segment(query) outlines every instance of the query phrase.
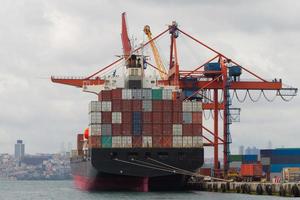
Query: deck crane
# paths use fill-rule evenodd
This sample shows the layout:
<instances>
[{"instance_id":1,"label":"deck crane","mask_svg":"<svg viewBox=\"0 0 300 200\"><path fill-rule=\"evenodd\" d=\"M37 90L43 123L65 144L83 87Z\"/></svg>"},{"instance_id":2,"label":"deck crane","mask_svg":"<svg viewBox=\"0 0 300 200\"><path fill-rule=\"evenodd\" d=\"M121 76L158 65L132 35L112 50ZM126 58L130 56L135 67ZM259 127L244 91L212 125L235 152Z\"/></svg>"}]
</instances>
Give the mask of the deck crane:
<instances>
[{"instance_id":1,"label":"deck crane","mask_svg":"<svg viewBox=\"0 0 300 200\"><path fill-rule=\"evenodd\" d=\"M298 88L288 87L284 87L281 79L276 79L272 81L268 81L257 75L233 60L182 30L178 28L177 23L173 22L168 28L141 46L135 49L131 49L130 42L128 38L125 17L125 12L122 15L122 40L124 56L116 60L110 64L102 68L98 71L84 78L51 77L52 82L69 85L81 88L96 87L101 86L105 84L105 80L100 78L99 74L114 67L123 60L128 58L132 54L140 50L163 35L169 32L171 44L170 47L170 61L168 75L167 79L159 80L158 84L162 86L175 86L183 90L193 89L194 93L184 98L188 99L200 93L207 100L202 104L204 110L213 110L213 131L202 125L203 132L203 136L207 141L203 144L206 146L212 146L214 150L214 162L215 176L219 176L218 172L222 172L225 176L228 168L229 139L230 111L229 92L232 91L238 99L237 92L245 89L251 100L250 91L261 91L265 96L264 91L276 91L276 95L287 101L287 97L293 97L297 95ZM196 67L192 70L180 70L179 66L176 40L180 34L187 37L194 41L196 44L200 45L214 53L214 56L209 59L204 63ZM220 171L218 167L219 163L219 145L223 145L223 160L224 172ZM219 111L223 111L223 133L221 137L219 128ZM242 70L256 79L253 80L242 80ZM213 91L213 98L203 95L202 91ZM204 133L212 135L213 141L205 136ZM222 91L222 98L220 98L219 91ZM98 94L97 91L95 90L94 94ZM149 65L152 66L157 69L154 65Z\"/></svg>"},{"instance_id":2,"label":"deck crane","mask_svg":"<svg viewBox=\"0 0 300 200\"><path fill-rule=\"evenodd\" d=\"M167 73L161 58L155 43L152 37L152 33L151 32L150 27L151 26L147 25L145 26L144 27L144 32L147 36L150 43L149 43L151 47L155 61L156 65L158 69L159 75L160 73L160 78L163 80L167 79Z\"/></svg>"}]
</instances>

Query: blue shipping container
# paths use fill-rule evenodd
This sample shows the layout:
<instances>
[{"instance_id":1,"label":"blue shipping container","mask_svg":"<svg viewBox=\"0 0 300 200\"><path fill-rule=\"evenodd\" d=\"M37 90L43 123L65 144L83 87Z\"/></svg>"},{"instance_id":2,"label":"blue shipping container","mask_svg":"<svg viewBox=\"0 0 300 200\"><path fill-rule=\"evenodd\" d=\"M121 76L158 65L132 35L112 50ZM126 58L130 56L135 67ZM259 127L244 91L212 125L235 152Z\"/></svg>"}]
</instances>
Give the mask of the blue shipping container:
<instances>
[{"instance_id":1,"label":"blue shipping container","mask_svg":"<svg viewBox=\"0 0 300 200\"><path fill-rule=\"evenodd\" d=\"M141 123L133 123L133 135L141 135L141 131L142 133L141 129L142 125L141 127Z\"/></svg>"},{"instance_id":2,"label":"blue shipping container","mask_svg":"<svg viewBox=\"0 0 300 200\"><path fill-rule=\"evenodd\" d=\"M271 158L271 164L300 164L300 155L276 155L272 154L270 158Z\"/></svg>"},{"instance_id":3,"label":"blue shipping container","mask_svg":"<svg viewBox=\"0 0 300 200\"><path fill-rule=\"evenodd\" d=\"M300 148L283 148L281 149L274 149L272 152L273 155L299 155L300 157Z\"/></svg>"},{"instance_id":4,"label":"blue shipping container","mask_svg":"<svg viewBox=\"0 0 300 200\"><path fill-rule=\"evenodd\" d=\"M132 120L134 124L137 123L141 123L142 117L142 113L140 112L133 112L133 116L132 114L133 118L133 120Z\"/></svg>"},{"instance_id":5,"label":"blue shipping container","mask_svg":"<svg viewBox=\"0 0 300 200\"><path fill-rule=\"evenodd\" d=\"M271 173L274 172L282 172L283 167L284 168L291 167L300 167L300 163L298 164L272 164L271 167L270 171Z\"/></svg>"},{"instance_id":6,"label":"blue shipping container","mask_svg":"<svg viewBox=\"0 0 300 200\"><path fill-rule=\"evenodd\" d=\"M256 163L258 160L258 156L256 155L252 155L248 154L250 155L243 155L243 163L247 164Z\"/></svg>"}]
</instances>

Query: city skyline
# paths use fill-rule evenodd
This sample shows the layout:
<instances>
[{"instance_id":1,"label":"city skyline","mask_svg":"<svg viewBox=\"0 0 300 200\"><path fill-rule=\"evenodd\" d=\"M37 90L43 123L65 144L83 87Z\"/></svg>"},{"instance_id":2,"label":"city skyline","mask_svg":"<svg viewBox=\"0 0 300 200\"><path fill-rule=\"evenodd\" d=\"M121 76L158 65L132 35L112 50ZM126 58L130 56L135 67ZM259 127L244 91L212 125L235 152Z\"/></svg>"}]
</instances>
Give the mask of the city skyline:
<instances>
[{"instance_id":1,"label":"city skyline","mask_svg":"<svg viewBox=\"0 0 300 200\"><path fill-rule=\"evenodd\" d=\"M62 142L76 144L76 133L82 133L88 125L88 115L87 110L89 101L97 99L95 95L83 93L79 89L61 85L56 85L50 82L50 75L65 75L84 76L90 74L113 61L115 55L121 55L122 51L120 38L121 26L121 13L127 11L129 34L138 38L136 44L144 38L142 30L145 24L150 25L154 35L165 29L167 24L177 19L179 27L229 56L266 79L282 78L285 84L297 87L300 83L298 76L299 70L296 65L300 48L300 26L298 21L300 6L298 2L265 1L235 2L234 6L229 3L218 3L214 1L196 1L190 0L182 2L160 1L131 1L125 4L120 1L112 3L108 1L92 2L75 1L67 2L56 1L31 1L3 1L0 9L2 16L0 20L3 27L0 33L1 48L0 53L1 66L0 71L0 121L0 153L6 152L13 153L14 149L13 144L18 138L22 138L26 143L28 153L49 152L59 152ZM291 103L285 103L278 98L272 103L263 100L255 104L248 100L243 105L233 100L234 106L242 108L241 117L241 122L231 125L232 139L232 152L237 152L240 145L249 146L265 147L271 138L273 147L297 147L298 141L293 139L298 137L298 130L297 117L300 110L299 98L297 96ZM188 60L197 59L197 55L187 55ZM162 54L168 56L167 51L163 51ZM205 150L210 155L211 149ZM289 14L282 15L281 12Z\"/></svg>"}]
</instances>

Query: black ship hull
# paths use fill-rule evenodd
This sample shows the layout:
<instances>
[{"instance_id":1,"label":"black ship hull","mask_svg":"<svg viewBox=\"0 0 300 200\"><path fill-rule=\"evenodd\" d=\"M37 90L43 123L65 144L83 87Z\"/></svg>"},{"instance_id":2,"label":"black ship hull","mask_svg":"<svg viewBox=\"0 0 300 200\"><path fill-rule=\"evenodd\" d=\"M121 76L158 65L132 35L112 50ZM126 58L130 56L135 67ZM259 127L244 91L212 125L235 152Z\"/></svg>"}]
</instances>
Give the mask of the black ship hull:
<instances>
[{"instance_id":1,"label":"black ship hull","mask_svg":"<svg viewBox=\"0 0 300 200\"><path fill-rule=\"evenodd\" d=\"M72 174L74 179L75 186L81 189L88 190L132 190L136 191L171 190L177 190L184 189L188 178L190 177L186 171L193 172L203 165L203 159L204 155L203 148L119 148L94 148L90 150L90 156L84 159L78 159L72 158L71 161Z\"/></svg>"}]
</instances>

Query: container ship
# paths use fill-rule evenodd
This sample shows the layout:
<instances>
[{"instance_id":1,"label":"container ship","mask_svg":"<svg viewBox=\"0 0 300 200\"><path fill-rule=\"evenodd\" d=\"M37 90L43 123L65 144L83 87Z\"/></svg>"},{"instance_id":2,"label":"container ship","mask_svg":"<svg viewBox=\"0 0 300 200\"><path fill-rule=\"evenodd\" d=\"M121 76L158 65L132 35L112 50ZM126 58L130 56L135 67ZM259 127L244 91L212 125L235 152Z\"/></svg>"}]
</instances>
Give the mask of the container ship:
<instances>
[{"instance_id":1,"label":"container ship","mask_svg":"<svg viewBox=\"0 0 300 200\"><path fill-rule=\"evenodd\" d=\"M202 131L202 97L194 94L193 98L187 99L196 89L184 91L175 85L159 84L158 75L146 73L148 69L146 62L147 56L143 55L141 51L132 51L127 32L125 21L125 15L122 14L122 38L124 54L121 72L115 71L108 75L93 79L93 84L83 84L83 90L95 93L98 99L90 102L88 111L89 121L88 129L82 134L77 134L77 149L72 151L71 164L72 173L76 187L87 190L132 190L136 191L171 190L184 189L187 181L193 173L203 165L204 155ZM184 80L188 85L194 81L191 77ZM95 84L98 80L102 84Z\"/></svg>"}]
</instances>

